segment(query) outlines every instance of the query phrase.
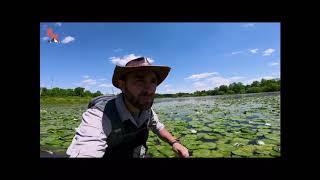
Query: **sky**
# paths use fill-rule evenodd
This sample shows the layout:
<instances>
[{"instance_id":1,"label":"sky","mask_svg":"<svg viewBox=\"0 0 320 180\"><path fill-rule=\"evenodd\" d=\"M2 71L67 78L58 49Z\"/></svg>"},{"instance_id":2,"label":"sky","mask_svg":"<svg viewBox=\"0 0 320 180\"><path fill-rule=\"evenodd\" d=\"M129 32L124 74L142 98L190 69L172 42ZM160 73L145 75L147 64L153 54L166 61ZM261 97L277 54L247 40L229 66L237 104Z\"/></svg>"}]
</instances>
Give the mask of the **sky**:
<instances>
[{"instance_id":1,"label":"sky","mask_svg":"<svg viewBox=\"0 0 320 180\"><path fill-rule=\"evenodd\" d=\"M121 91L112 85L112 75L116 64L123 65L131 59L143 56L148 58L155 65L163 65L171 67L171 71L165 81L157 87L156 93L164 94L165 93L190 92L213 89L222 85L228 85L234 82L241 82L245 84L250 84L255 80L280 78L280 23L243 22L231 23L154 23L90 23L40 22L40 86L50 88L56 87L63 88L71 88L82 87L92 92L100 91L105 94L117 93ZM48 43L47 28L52 28L57 35L61 43Z\"/></svg>"}]
</instances>

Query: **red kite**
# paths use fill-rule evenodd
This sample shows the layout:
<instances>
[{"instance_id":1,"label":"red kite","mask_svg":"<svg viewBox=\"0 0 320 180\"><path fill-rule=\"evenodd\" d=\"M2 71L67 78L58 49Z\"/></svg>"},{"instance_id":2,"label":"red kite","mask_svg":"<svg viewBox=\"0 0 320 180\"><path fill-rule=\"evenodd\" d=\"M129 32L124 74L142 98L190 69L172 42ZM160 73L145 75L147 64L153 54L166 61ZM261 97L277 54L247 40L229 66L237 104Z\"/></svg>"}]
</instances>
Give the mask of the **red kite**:
<instances>
[{"instance_id":1,"label":"red kite","mask_svg":"<svg viewBox=\"0 0 320 180\"><path fill-rule=\"evenodd\" d=\"M48 28L47 31L47 35L51 38L48 42L52 43L51 42L59 43L60 41L58 39L58 35L52 32L54 31L50 28Z\"/></svg>"}]
</instances>

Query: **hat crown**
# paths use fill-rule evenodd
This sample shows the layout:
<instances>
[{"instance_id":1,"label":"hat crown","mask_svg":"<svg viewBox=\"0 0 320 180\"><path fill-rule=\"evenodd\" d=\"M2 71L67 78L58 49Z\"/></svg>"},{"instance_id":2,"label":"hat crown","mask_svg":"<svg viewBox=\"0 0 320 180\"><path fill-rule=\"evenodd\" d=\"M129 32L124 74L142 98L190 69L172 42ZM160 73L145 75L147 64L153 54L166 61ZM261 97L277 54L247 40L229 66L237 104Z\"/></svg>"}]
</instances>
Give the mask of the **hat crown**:
<instances>
[{"instance_id":1,"label":"hat crown","mask_svg":"<svg viewBox=\"0 0 320 180\"><path fill-rule=\"evenodd\" d=\"M127 62L125 66L128 67L134 67L145 66L149 66L152 64L146 59L148 58L141 57L136 59L131 60L128 62Z\"/></svg>"}]
</instances>

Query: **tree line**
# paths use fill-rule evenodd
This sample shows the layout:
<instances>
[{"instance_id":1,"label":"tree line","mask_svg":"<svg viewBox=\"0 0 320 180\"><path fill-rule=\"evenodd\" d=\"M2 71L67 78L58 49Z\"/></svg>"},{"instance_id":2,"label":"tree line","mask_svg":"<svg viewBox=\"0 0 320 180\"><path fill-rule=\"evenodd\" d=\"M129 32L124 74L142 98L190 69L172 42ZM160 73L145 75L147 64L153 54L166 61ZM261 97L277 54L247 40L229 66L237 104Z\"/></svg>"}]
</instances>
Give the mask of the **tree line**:
<instances>
[{"instance_id":1,"label":"tree line","mask_svg":"<svg viewBox=\"0 0 320 180\"><path fill-rule=\"evenodd\" d=\"M155 98L176 97L183 97L206 96L223 95L234 94L241 94L252 93L269 92L280 91L280 79L273 79L269 80L263 79L260 81L255 81L249 85L244 85L240 82L231 84L227 86L228 85L222 85L211 90L196 91L192 93L185 93L181 92L173 94L156 94ZM53 97L65 97L69 96L90 97L95 97L103 95L100 91L93 93L81 87L78 87L74 89L66 89L58 88L48 89L44 87L40 87L40 96Z\"/></svg>"},{"instance_id":2,"label":"tree line","mask_svg":"<svg viewBox=\"0 0 320 180\"><path fill-rule=\"evenodd\" d=\"M196 91L192 93L184 93L180 92L175 94L156 94L157 99L158 98L173 97L184 97L205 96L223 95L234 94L241 94L252 93L269 92L280 91L280 79L273 79L269 80L263 79L260 81L255 81L249 85L244 85L240 82L236 83L233 83L227 86L228 85L222 85L211 90Z\"/></svg>"},{"instance_id":3,"label":"tree line","mask_svg":"<svg viewBox=\"0 0 320 180\"><path fill-rule=\"evenodd\" d=\"M88 97L95 97L103 95L100 91L98 91L94 93L87 90L84 89L86 88L78 87L74 89L64 89L56 87L51 89L47 89L46 87L40 87L40 96L45 97L66 97L71 96Z\"/></svg>"}]
</instances>

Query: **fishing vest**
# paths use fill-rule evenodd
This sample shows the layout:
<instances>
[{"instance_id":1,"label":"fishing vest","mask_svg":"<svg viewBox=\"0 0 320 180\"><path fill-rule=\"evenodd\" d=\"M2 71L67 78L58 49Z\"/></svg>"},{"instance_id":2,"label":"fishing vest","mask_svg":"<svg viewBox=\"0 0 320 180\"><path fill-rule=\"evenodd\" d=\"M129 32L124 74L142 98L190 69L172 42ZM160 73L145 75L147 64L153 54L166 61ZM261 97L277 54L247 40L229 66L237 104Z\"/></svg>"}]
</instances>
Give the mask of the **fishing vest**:
<instances>
[{"instance_id":1,"label":"fishing vest","mask_svg":"<svg viewBox=\"0 0 320 180\"><path fill-rule=\"evenodd\" d=\"M115 100L117 99L113 96L104 96L100 96L93 99L89 102L88 108L94 108L98 109L103 112L103 116L106 115L111 122L112 129L110 133L107 138L107 143L108 147L107 147L103 158L112 159L142 158L146 155L147 147L146 142L148 138L148 130L147 126L149 121L147 121L142 125L138 128L129 120L121 121L119 114L117 110Z\"/></svg>"}]
</instances>

